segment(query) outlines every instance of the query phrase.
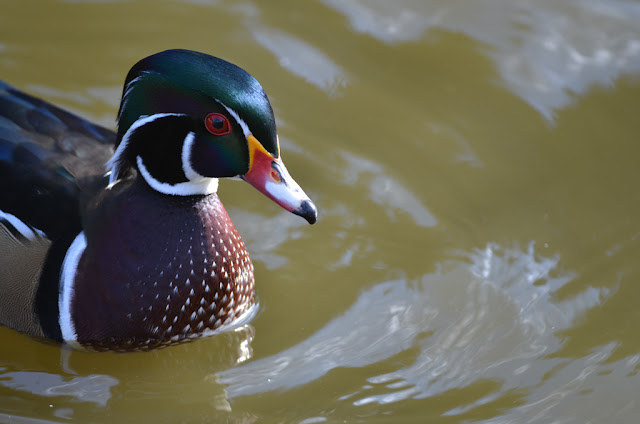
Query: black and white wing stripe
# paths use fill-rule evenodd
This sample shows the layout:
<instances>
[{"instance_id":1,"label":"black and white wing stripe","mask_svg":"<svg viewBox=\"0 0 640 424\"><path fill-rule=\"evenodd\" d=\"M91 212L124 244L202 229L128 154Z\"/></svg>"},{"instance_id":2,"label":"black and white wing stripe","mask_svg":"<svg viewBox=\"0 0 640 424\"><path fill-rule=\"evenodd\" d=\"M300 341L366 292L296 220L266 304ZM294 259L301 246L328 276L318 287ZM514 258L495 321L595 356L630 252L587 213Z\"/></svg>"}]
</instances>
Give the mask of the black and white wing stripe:
<instances>
[{"instance_id":1,"label":"black and white wing stripe","mask_svg":"<svg viewBox=\"0 0 640 424\"><path fill-rule=\"evenodd\" d=\"M22 221L14 215L0 211L0 294L0 322L5 325L14 329L34 335L43 336L40 318L34 307L39 287L41 274L51 243L42 231Z\"/></svg>"},{"instance_id":2,"label":"black and white wing stripe","mask_svg":"<svg viewBox=\"0 0 640 424\"><path fill-rule=\"evenodd\" d=\"M19 241L23 243L26 243L30 241L36 241L42 238L46 238L46 236L43 232L32 226L21 221L20 219L13 215L0 210L0 224Z\"/></svg>"}]
</instances>

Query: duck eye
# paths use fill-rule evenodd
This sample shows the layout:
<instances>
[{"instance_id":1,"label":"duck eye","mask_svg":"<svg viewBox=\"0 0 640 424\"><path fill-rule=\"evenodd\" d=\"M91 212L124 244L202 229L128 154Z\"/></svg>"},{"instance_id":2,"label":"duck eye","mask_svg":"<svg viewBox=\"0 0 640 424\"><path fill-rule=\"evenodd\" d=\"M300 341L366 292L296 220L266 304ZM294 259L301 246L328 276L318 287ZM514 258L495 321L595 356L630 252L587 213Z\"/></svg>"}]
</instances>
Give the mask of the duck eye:
<instances>
[{"instance_id":1,"label":"duck eye","mask_svg":"<svg viewBox=\"0 0 640 424\"><path fill-rule=\"evenodd\" d=\"M218 136L225 135L230 133L232 129L229 120L225 115L218 113L209 113L205 118L205 126L208 131L213 134Z\"/></svg>"}]
</instances>

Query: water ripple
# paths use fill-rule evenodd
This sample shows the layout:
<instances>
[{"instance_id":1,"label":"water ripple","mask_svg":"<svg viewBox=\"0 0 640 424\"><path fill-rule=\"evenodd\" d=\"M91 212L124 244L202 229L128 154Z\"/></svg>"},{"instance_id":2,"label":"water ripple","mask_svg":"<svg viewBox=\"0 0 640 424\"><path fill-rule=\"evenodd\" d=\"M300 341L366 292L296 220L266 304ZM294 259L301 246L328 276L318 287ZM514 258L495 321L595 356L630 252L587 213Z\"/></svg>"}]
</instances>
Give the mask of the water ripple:
<instances>
[{"instance_id":1,"label":"water ripple","mask_svg":"<svg viewBox=\"0 0 640 424\"><path fill-rule=\"evenodd\" d=\"M227 385L229 398L276 390L286 390L315 381L337 367L365 367L417 347L419 351L412 362L392 371L370 376L358 387L340 398L357 406L372 403L386 404L410 398L426 398L488 380L501 382L498 390L490 393L470 404L448 413L455 414L490 401L510 390L539 384L548 372L567 361L547 356L561 347L561 339L555 335L558 330L569 328L576 319L609 295L606 289L589 288L571 298L558 302L553 301L553 293L575 278L575 274L558 270L559 257L545 258L537 255L533 243L527 249L503 248L493 243L482 249L459 255L460 259L442 265L442 270L422 277L419 281L395 280L378 284L363 292L348 310L304 341L275 355L220 373L220 382Z\"/></svg>"},{"instance_id":2,"label":"water ripple","mask_svg":"<svg viewBox=\"0 0 640 424\"><path fill-rule=\"evenodd\" d=\"M312 45L300 39L293 35L277 29L264 27L254 23L248 26L252 32L257 42L278 57L281 65L290 72L323 90L332 96L340 96L342 88L346 86L348 79L346 71L339 66L324 53Z\"/></svg>"},{"instance_id":3,"label":"water ripple","mask_svg":"<svg viewBox=\"0 0 640 424\"><path fill-rule=\"evenodd\" d=\"M13 390L22 391L42 396L52 397L65 396L70 396L79 401L86 402L91 402L101 406L105 406L111 397L111 388L117 385L120 382L115 378L111 376L94 374L81 377L74 377L67 380L60 375L40 372L16 371L14 372L0 373L0 385L4 386Z\"/></svg>"},{"instance_id":4,"label":"water ripple","mask_svg":"<svg viewBox=\"0 0 640 424\"><path fill-rule=\"evenodd\" d=\"M424 37L427 31L437 28L456 33L463 33L489 46L492 56L507 87L534 107L548 119L552 119L554 111L572 104L573 94L584 94L594 83L609 87L616 78L640 72L640 3L619 0L573 0L561 2L550 0L482 0L474 2L456 2L401 0L392 3L382 0L352 1L322 0L326 5L346 16L355 31L367 34L385 43L393 44L415 41Z\"/></svg>"}]
</instances>

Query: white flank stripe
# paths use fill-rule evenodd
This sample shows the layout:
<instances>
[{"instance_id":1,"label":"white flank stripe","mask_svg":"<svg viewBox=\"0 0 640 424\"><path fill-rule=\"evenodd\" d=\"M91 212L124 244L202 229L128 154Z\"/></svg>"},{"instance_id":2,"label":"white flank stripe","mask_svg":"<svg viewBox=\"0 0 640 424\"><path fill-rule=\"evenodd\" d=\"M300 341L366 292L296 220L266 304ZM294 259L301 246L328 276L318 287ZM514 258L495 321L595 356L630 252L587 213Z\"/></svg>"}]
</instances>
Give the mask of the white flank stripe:
<instances>
[{"instance_id":1,"label":"white flank stripe","mask_svg":"<svg viewBox=\"0 0 640 424\"><path fill-rule=\"evenodd\" d=\"M72 303L74 292L74 285L77 268L81 257L86 247L86 240L84 232L80 232L67 251L61 270L60 282L59 305L59 322L63 340L74 347L81 347L77 341L77 335L72 316Z\"/></svg>"},{"instance_id":2,"label":"white flank stripe","mask_svg":"<svg viewBox=\"0 0 640 424\"><path fill-rule=\"evenodd\" d=\"M28 239L32 241L38 238L47 238L44 232L26 224L19 219L15 216L9 213L4 212L0 210L0 219L4 219L10 224L23 236Z\"/></svg>"},{"instance_id":3,"label":"white flank stripe","mask_svg":"<svg viewBox=\"0 0 640 424\"><path fill-rule=\"evenodd\" d=\"M109 187L113 186L117 181L120 176L121 157L123 156L124 152L127 148L130 138L135 131L142 126L161 118L169 116L185 116L184 114L174 113L159 113L150 116L144 115L140 116L129 128L124 135L114 154L106 164L106 169L110 174Z\"/></svg>"}]
</instances>

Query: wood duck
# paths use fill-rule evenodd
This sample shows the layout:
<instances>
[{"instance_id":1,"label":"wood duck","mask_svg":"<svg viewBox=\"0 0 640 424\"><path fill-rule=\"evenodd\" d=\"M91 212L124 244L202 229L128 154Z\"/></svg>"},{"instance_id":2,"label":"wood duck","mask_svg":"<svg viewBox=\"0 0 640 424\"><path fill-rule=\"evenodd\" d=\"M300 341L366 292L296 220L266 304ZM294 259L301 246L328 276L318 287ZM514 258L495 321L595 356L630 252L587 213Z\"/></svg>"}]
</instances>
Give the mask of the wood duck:
<instances>
[{"instance_id":1,"label":"wood duck","mask_svg":"<svg viewBox=\"0 0 640 424\"><path fill-rule=\"evenodd\" d=\"M317 217L317 208L289 174L282 161L272 108L261 85L246 71L217 57L186 50L169 50L146 57L133 66L126 79L118 115L118 131L114 133L0 82L0 324L31 335L62 341L69 345L100 350L145 350L204 336L232 327L250 316L254 302L254 275L247 249L216 193L219 177L246 181L282 207L314 224Z\"/></svg>"}]
</instances>

